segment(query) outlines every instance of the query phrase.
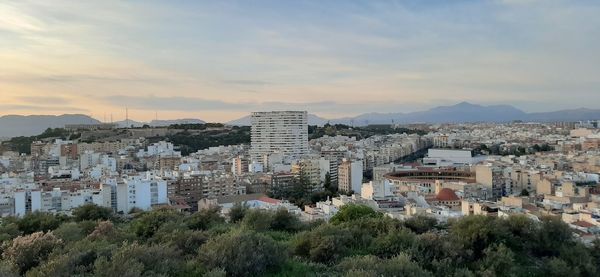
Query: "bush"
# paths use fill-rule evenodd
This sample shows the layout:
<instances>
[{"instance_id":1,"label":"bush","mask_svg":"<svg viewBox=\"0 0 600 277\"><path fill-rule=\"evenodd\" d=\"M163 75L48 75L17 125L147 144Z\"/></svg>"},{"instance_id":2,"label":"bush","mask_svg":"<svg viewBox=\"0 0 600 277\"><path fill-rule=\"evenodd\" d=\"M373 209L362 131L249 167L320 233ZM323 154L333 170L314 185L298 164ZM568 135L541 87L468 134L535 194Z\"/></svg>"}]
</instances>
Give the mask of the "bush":
<instances>
[{"instance_id":1,"label":"bush","mask_svg":"<svg viewBox=\"0 0 600 277\"><path fill-rule=\"evenodd\" d=\"M16 265L18 269L22 274L43 262L54 249L60 245L63 242L50 232L46 233L41 232L37 232L32 234L18 237L14 239L10 245L6 249L3 254L3 258L11 262Z\"/></svg>"},{"instance_id":2,"label":"bush","mask_svg":"<svg viewBox=\"0 0 600 277\"><path fill-rule=\"evenodd\" d=\"M433 276L433 275L420 267L417 263L413 262L407 254L401 254L389 259L380 259L374 256L367 255L365 256L356 256L347 258L341 261L337 267L340 272L348 272L352 276L405 276L409 277L412 276L416 277Z\"/></svg>"},{"instance_id":3,"label":"bush","mask_svg":"<svg viewBox=\"0 0 600 277\"><path fill-rule=\"evenodd\" d=\"M100 257L108 257L118 247L107 241L90 241L85 239L72 244L69 248L62 251L57 251L53 252L46 262L28 272L27 276L51 277L60 276L89 276L93 273L95 261Z\"/></svg>"},{"instance_id":4,"label":"bush","mask_svg":"<svg viewBox=\"0 0 600 277\"><path fill-rule=\"evenodd\" d=\"M221 224L225 222L224 218L220 216L220 209L208 209L206 210L202 210L191 215L191 216L186 218L185 222L188 228L196 230L207 230L212 227Z\"/></svg>"},{"instance_id":5,"label":"bush","mask_svg":"<svg viewBox=\"0 0 600 277\"><path fill-rule=\"evenodd\" d=\"M66 220L65 216L56 215L37 211L32 213L27 214L21 219L17 221L18 229L25 234L31 234L35 232L46 232L51 231L59 227L62 222Z\"/></svg>"},{"instance_id":6,"label":"bush","mask_svg":"<svg viewBox=\"0 0 600 277\"><path fill-rule=\"evenodd\" d=\"M234 204L234 205L229 211L229 219L231 223L236 223L242 220L243 220L248 209L248 207L239 202L238 202Z\"/></svg>"},{"instance_id":7,"label":"bush","mask_svg":"<svg viewBox=\"0 0 600 277\"><path fill-rule=\"evenodd\" d=\"M131 227L133 231L137 236L142 238L147 239L153 236L154 234L163 224L172 223L178 220L182 219L181 214L172 209L166 208L163 208L148 212L143 213L137 218L132 222Z\"/></svg>"},{"instance_id":8,"label":"bush","mask_svg":"<svg viewBox=\"0 0 600 277\"><path fill-rule=\"evenodd\" d=\"M381 235L374 240L370 248L372 253L380 257L384 258L388 258L410 250L416 238L415 234L409 230L405 229L400 229L400 230Z\"/></svg>"},{"instance_id":9,"label":"bush","mask_svg":"<svg viewBox=\"0 0 600 277\"><path fill-rule=\"evenodd\" d=\"M274 213L271 224L270 229L277 231L295 232L302 228L302 224L297 216L289 213L287 209L281 208Z\"/></svg>"},{"instance_id":10,"label":"bush","mask_svg":"<svg viewBox=\"0 0 600 277\"><path fill-rule=\"evenodd\" d=\"M199 259L210 269L222 268L226 271L228 276L260 276L270 271L276 270L286 259L285 251L274 241L268 237L252 231L247 231L240 230L219 236L210 240L200 248L200 252Z\"/></svg>"},{"instance_id":11,"label":"bush","mask_svg":"<svg viewBox=\"0 0 600 277\"><path fill-rule=\"evenodd\" d=\"M268 211L256 209L251 210L247 211L245 216L241 223L242 226L250 230L261 231L266 231L270 229L273 222L273 214Z\"/></svg>"},{"instance_id":12,"label":"bush","mask_svg":"<svg viewBox=\"0 0 600 277\"><path fill-rule=\"evenodd\" d=\"M95 270L95 276L101 277L124 276L146 276L150 275L157 276L175 276L184 269L183 260L179 252L175 248L163 245L154 245L148 246L135 243L130 244L126 244L112 253L111 257L101 257L97 259L94 266Z\"/></svg>"},{"instance_id":13,"label":"bush","mask_svg":"<svg viewBox=\"0 0 600 277\"><path fill-rule=\"evenodd\" d=\"M329 220L333 224L337 224L351 221L363 218L377 218L382 216L382 214L375 211L371 208L367 206L363 205L350 204L346 204L340 208L340 210Z\"/></svg>"},{"instance_id":14,"label":"bush","mask_svg":"<svg viewBox=\"0 0 600 277\"><path fill-rule=\"evenodd\" d=\"M111 208L103 207L98 206L94 204L86 204L74 209L72 213L75 220L78 221L83 221L88 220L92 221L103 220L107 220L111 219L113 213Z\"/></svg>"},{"instance_id":15,"label":"bush","mask_svg":"<svg viewBox=\"0 0 600 277\"><path fill-rule=\"evenodd\" d=\"M331 264L343 257L347 255L350 249L349 246L352 244L353 240L352 234L345 228L328 224L324 224L309 232L303 232L296 235L292 242L292 249L293 253L299 256L310 259L312 261L327 264Z\"/></svg>"},{"instance_id":16,"label":"bush","mask_svg":"<svg viewBox=\"0 0 600 277\"><path fill-rule=\"evenodd\" d=\"M82 228L76 223L72 222L67 222L63 224L52 232L55 235L63 241L66 242L73 242L78 241L84 238L86 236L85 235Z\"/></svg>"},{"instance_id":17,"label":"bush","mask_svg":"<svg viewBox=\"0 0 600 277\"><path fill-rule=\"evenodd\" d=\"M437 221L435 218L427 216L422 215L418 215L410 218L404 221L404 225L411 230L416 233L419 234L425 233L431 231L437 225Z\"/></svg>"}]
</instances>

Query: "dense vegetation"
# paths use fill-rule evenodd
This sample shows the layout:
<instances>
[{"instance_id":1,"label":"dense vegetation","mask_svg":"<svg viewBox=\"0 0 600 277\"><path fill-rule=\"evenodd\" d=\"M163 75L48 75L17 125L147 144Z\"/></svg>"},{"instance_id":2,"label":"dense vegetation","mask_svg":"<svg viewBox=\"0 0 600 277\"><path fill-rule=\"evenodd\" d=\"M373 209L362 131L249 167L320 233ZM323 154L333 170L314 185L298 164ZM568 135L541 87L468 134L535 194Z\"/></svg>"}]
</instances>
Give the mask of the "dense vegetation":
<instances>
[{"instance_id":1,"label":"dense vegetation","mask_svg":"<svg viewBox=\"0 0 600 277\"><path fill-rule=\"evenodd\" d=\"M309 126L309 138L312 139L323 137L324 135L333 136L341 135L345 136L354 137L358 139L362 139L377 135L402 134L402 133L423 135L427 133L421 130L402 128L395 128L390 125L372 125L360 127L353 127L342 124L326 124L323 126Z\"/></svg>"},{"instance_id":2,"label":"dense vegetation","mask_svg":"<svg viewBox=\"0 0 600 277\"><path fill-rule=\"evenodd\" d=\"M36 141L49 138L72 139L77 138L80 134L72 132L62 128L47 128L42 134L35 136L30 136L28 137L24 136L14 137L9 140L2 143L2 150L6 150L15 151L19 153L31 154L31 143Z\"/></svg>"},{"instance_id":3,"label":"dense vegetation","mask_svg":"<svg viewBox=\"0 0 600 277\"><path fill-rule=\"evenodd\" d=\"M250 126L233 126L229 128L220 123L205 123L203 124L177 124L171 125L167 128L181 131L171 135L148 138L150 142L155 142L161 140L167 140L179 147L183 155L187 155L194 152L211 147L225 145L229 145L246 144L250 143ZM401 133L406 133L410 134L415 133L422 134L425 132L403 128L393 128L388 125L375 125L363 127L352 127L340 124L332 125L327 124L323 127L313 126L309 126L309 136L311 139L321 137L325 135L335 136L338 135L344 135L363 139L375 135L381 135ZM31 143L35 141L49 138L76 139L80 138L81 133L74 132L61 128L49 128L40 135L27 137L15 137L2 143L0 150L9 150L29 154ZM85 142L94 142L94 137L92 136L85 140ZM152 128L148 125L135 129Z\"/></svg>"},{"instance_id":4,"label":"dense vegetation","mask_svg":"<svg viewBox=\"0 0 600 277\"><path fill-rule=\"evenodd\" d=\"M221 123L205 123L201 124L173 124L167 127L170 129L176 129L195 130L204 130L210 128L221 128L225 127L225 125Z\"/></svg>"},{"instance_id":5,"label":"dense vegetation","mask_svg":"<svg viewBox=\"0 0 600 277\"><path fill-rule=\"evenodd\" d=\"M180 148L183 155L188 155L189 153L193 153L199 150L211 147L225 145L229 145L246 144L250 143L250 127L242 127L234 126L230 129L226 129L206 130L209 127L208 124L187 124L194 129L185 129L182 131L175 134L169 135L165 138L161 138L169 141ZM187 130L204 130L203 132L199 133L191 132ZM184 127L185 125L180 125Z\"/></svg>"},{"instance_id":6,"label":"dense vegetation","mask_svg":"<svg viewBox=\"0 0 600 277\"><path fill-rule=\"evenodd\" d=\"M41 213L33 213L21 219L5 218L0 225L1 255L0 276L289 276L598 276L600 268L600 243L588 248L577 241L568 227L558 218L545 218L539 223L522 216L514 216L506 219L478 216L467 217L447 224L438 224L435 220L418 216L404 222L389 218L365 206L347 205L328 223L323 222L303 223L285 210L274 212L248 209L241 205L235 205L227 220L219 216L219 210L209 210L187 215L165 208L134 214L132 218L114 216L108 210L94 206L86 206L76 210L73 217L57 216Z\"/></svg>"}]
</instances>

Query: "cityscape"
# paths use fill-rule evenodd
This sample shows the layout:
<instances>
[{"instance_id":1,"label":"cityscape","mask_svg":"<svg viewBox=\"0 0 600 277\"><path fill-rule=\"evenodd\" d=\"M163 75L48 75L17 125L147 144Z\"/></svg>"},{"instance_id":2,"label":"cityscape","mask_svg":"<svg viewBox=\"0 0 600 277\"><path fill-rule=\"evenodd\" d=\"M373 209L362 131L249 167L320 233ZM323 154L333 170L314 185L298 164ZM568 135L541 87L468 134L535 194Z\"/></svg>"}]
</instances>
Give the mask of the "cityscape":
<instances>
[{"instance_id":1,"label":"cityscape","mask_svg":"<svg viewBox=\"0 0 600 277\"><path fill-rule=\"evenodd\" d=\"M415 1L367 2L259 1L255 6L245 2L203 3L117 2L107 6L99 1L83 3L60 0L54 6L34 1L0 3L0 38L9 38L0 45L0 276L490 276L600 276L600 118L597 51L581 58L598 41L600 4L584 2L539 1L423 2ZM407 23L411 34L392 31L399 23ZM511 46L506 45L530 35L538 38ZM457 47L451 36L474 44ZM446 57L444 66L425 58ZM472 53L474 62L464 55L475 47L483 47ZM96 8L97 15L74 14ZM579 17L594 17L584 27ZM153 19L171 21L157 27ZM577 64L569 78L565 68ZM432 44L447 41L447 50ZM553 29L543 25L552 23L565 27ZM570 44L558 42L555 37L570 39ZM108 41L100 43L95 34Z\"/></svg>"}]
</instances>

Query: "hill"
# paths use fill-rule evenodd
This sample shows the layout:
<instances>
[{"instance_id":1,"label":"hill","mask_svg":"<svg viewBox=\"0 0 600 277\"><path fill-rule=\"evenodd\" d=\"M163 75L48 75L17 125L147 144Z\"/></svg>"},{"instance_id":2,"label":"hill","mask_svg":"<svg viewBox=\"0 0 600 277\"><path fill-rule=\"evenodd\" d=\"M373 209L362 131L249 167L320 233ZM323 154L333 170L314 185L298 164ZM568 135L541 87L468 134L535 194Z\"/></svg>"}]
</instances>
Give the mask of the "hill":
<instances>
[{"instance_id":1,"label":"hill","mask_svg":"<svg viewBox=\"0 0 600 277\"><path fill-rule=\"evenodd\" d=\"M27 116L17 115L8 115L0 117L0 137L30 136L39 134L50 128L62 128L67 124L95 124L101 122L84 114L65 114L63 115L31 115Z\"/></svg>"},{"instance_id":2,"label":"hill","mask_svg":"<svg viewBox=\"0 0 600 277\"><path fill-rule=\"evenodd\" d=\"M128 128L132 127L137 128L147 125L151 127L167 127L171 125L182 124L203 124L206 122L199 119L185 118L184 119L162 120L153 120L149 122L137 121L130 119L128 120L116 121L117 126L121 128Z\"/></svg>"}]
</instances>

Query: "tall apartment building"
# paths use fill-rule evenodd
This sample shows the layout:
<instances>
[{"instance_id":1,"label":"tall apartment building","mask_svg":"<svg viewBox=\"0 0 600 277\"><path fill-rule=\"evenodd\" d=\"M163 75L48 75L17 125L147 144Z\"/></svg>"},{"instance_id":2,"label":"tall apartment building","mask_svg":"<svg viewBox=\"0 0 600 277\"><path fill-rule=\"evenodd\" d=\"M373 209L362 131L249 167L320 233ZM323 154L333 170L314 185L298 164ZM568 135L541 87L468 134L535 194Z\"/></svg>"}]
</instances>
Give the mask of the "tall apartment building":
<instances>
[{"instance_id":1,"label":"tall apartment building","mask_svg":"<svg viewBox=\"0 0 600 277\"><path fill-rule=\"evenodd\" d=\"M321 177L321 171L320 164L319 160L315 159L302 159L292 166L291 173L301 176L307 179L310 184L319 186L322 182Z\"/></svg>"},{"instance_id":2,"label":"tall apartment building","mask_svg":"<svg viewBox=\"0 0 600 277\"><path fill-rule=\"evenodd\" d=\"M363 172L363 165L362 161L352 161L344 159L339 166L338 171L338 189L343 192L349 192L360 193L362 184Z\"/></svg>"},{"instance_id":3,"label":"tall apartment building","mask_svg":"<svg viewBox=\"0 0 600 277\"><path fill-rule=\"evenodd\" d=\"M240 176L249 171L249 162L245 157L239 156L237 157L232 159L232 173L236 176Z\"/></svg>"},{"instance_id":4,"label":"tall apartment building","mask_svg":"<svg viewBox=\"0 0 600 277\"><path fill-rule=\"evenodd\" d=\"M168 184L168 197L179 197L183 198L190 207L192 211L197 211L198 209L197 205L199 200L203 197L203 187L202 176L198 175L186 175L179 178Z\"/></svg>"},{"instance_id":5,"label":"tall apartment building","mask_svg":"<svg viewBox=\"0 0 600 277\"><path fill-rule=\"evenodd\" d=\"M299 157L309 152L308 141L308 120L306 111L275 111L271 112L253 112L251 116L251 146L250 153L252 161L260 161L263 156L276 152L280 152L288 156Z\"/></svg>"},{"instance_id":6,"label":"tall apartment building","mask_svg":"<svg viewBox=\"0 0 600 277\"><path fill-rule=\"evenodd\" d=\"M475 166L476 177L476 181L481 184L485 187L488 188L492 195L488 195L484 198L489 199L498 199L504 195L505 188L503 172L502 168L500 167L488 164L484 164Z\"/></svg>"}]
</instances>

